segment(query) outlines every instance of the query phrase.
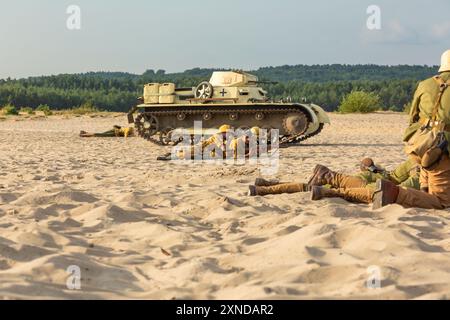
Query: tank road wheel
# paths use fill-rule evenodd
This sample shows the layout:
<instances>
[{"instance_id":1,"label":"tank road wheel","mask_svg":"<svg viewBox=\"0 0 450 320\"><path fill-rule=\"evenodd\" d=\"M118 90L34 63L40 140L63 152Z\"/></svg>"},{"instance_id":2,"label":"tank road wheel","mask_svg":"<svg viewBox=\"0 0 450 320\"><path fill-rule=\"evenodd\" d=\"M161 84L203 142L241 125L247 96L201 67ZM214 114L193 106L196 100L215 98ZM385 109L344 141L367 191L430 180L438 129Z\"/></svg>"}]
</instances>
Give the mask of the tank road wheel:
<instances>
[{"instance_id":1,"label":"tank road wheel","mask_svg":"<svg viewBox=\"0 0 450 320\"><path fill-rule=\"evenodd\" d=\"M286 132L290 135L299 135L304 133L308 129L309 123L307 116L302 112L297 112L295 113L290 113L286 115L283 122L283 126Z\"/></svg>"},{"instance_id":2,"label":"tank road wheel","mask_svg":"<svg viewBox=\"0 0 450 320\"><path fill-rule=\"evenodd\" d=\"M150 115L143 113L138 115L135 121L135 124L138 132L140 136L148 140L154 135L158 132L159 126L159 122L157 118L151 115Z\"/></svg>"},{"instance_id":3,"label":"tank road wheel","mask_svg":"<svg viewBox=\"0 0 450 320\"><path fill-rule=\"evenodd\" d=\"M195 92L195 98L200 99L207 99L212 98L213 94L213 88L211 84L208 82L206 81L201 83L196 87Z\"/></svg>"},{"instance_id":4,"label":"tank road wheel","mask_svg":"<svg viewBox=\"0 0 450 320\"><path fill-rule=\"evenodd\" d=\"M212 119L212 114L209 112L205 113L204 113L202 117L204 121L207 121Z\"/></svg>"},{"instance_id":5,"label":"tank road wheel","mask_svg":"<svg viewBox=\"0 0 450 320\"><path fill-rule=\"evenodd\" d=\"M177 117L177 120L182 121L186 119L186 114L182 112L181 112L179 113L178 113L176 117Z\"/></svg>"},{"instance_id":6,"label":"tank road wheel","mask_svg":"<svg viewBox=\"0 0 450 320\"><path fill-rule=\"evenodd\" d=\"M264 113L260 112L258 112L255 114L255 118L257 121L261 121L263 120L265 116Z\"/></svg>"},{"instance_id":7,"label":"tank road wheel","mask_svg":"<svg viewBox=\"0 0 450 320\"><path fill-rule=\"evenodd\" d=\"M239 114L237 113L230 113L229 116L229 120L234 121L235 121L239 118Z\"/></svg>"}]
</instances>

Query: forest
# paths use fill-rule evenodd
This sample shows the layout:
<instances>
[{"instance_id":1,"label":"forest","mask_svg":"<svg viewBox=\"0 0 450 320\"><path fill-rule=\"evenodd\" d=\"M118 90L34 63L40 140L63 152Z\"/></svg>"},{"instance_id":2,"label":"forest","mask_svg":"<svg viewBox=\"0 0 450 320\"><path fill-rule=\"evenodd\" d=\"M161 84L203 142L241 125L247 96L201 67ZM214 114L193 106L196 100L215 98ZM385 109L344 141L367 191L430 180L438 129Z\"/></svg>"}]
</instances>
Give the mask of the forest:
<instances>
[{"instance_id":1,"label":"forest","mask_svg":"<svg viewBox=\"0 0 450 320\"><path fill-rule=\"evenodd\" d=\"M336 64L334 65L305 65L270 67L265 67L249 71L259 77L261 81L273 81L278 83L262 85L273 99L277 100L289 96L295 101L306 100L320 105L329 111L335 111L345 95L356 90L375 93L380 97L382 109L387 110L402 111L411 100L418 82L437 73L438 66L416 66L344 65ZM54 110L75 108L88 102L101 110L112 111L126 111L136 104L137 98L142 95L142 88L145 83L156 82L174 82L177 86L188 87L195 86L202 81L208 80L212 72L219 69L206 69L196 68L177 73L167 73L163 70L147 70L141 75L122 72L93 72L81 74L63 74L51 76L32 77L21 79L0 79L0 107L9 104L18 108L27 107L36 108L41 105L47 105Z\"/></svg>"}]
</instances>

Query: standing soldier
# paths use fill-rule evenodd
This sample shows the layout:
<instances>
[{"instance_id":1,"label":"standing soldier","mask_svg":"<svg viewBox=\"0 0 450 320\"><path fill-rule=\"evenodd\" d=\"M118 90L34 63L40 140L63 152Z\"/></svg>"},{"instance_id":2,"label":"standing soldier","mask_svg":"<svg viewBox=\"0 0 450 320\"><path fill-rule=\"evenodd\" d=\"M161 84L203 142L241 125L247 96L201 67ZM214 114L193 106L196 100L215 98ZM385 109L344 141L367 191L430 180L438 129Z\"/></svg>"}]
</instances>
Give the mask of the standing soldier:
<instances>
[{"instance_id":1,"label":"standing soldier","mask_svg":"<svg viewBox=\"0 0 450 320\"><path fill-rule=\"evenodd\" d=\"M420 178L421 191L410 189L400 188L385 180L381 180L377 181L377 187L373 198L374 208L379 208L388 204L395 203L408 207L415 207L435 209L443 209L450 206L450 167L449 148L448 141L450 141L450 88L450 50L447 50L442 56L439 75L426 80L420 83L415 93L410 112L410 127L405 131L404 142L411 142L414 135L418 130L434 129L438 130L442 135L444 139L435 150L440 151L434 162L422 168ZM423 162L425 157L421 156L418 160Z\"/></svg>"}]
</instances>

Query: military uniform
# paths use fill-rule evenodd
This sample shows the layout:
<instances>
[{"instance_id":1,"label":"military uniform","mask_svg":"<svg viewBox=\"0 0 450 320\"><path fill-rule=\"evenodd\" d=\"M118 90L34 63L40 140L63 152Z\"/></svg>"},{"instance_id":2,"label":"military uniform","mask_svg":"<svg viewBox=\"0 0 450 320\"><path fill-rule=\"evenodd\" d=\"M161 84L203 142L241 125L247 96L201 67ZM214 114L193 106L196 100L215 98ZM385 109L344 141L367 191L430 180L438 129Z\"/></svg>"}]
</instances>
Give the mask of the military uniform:
<instances>
[{"instance_id":1,"label":"military uniform","mask_svg":"<svg viewBox=\"0 0 450 320\"><path fill-rule=\"evenodd\" d=\"M438 163L428 169L422 168L420 176L420 183L423 188L429 188L427 193L410 189L400 188L396 203L400 204L406 207L414 207L442 209L450 206L450 171L449 146L444 154ZM405 132L404 140L406 143L420 127L431 118L433 111L439 92L439 87L434 79L430 78L420 83L414 97L410 114L410 125ZM445 138L450 142L450 88L443 92L441 99L440 107L437 114L437 119L445 123ZM446 82L450 82L450 71L440 73L441 79Z\"/></svg>"},{"instance_id":2,"label":"military uniform","mask_svg":"<svg viewBox=\"0 0 450 320\"><path fill-rule=\"evenodd\" d=\"M206 139L195 145L186 146L179 149L176 153L176 157L181 160L194 160L199 153L201 158L217 159L220 156L217 151L221 151L219 152L222 153L222 159L225 155L226 147L226 143L227 133L229 136L231 128L229 125L223 125L219 128L219 132ZM167 153L166 155L157 157L157 160L168 161L172 159L172 153Z\"/></svg>"},{"instance_id":3,"label":"military uniform","mask_svg":"<svg viewBox=\"0 0 450 320\"><path fill-rule=\"evenodd\" d=\"M200 142L199 144L191 146L187 148L188 152L186 152L186 149L180 150L177 153L177 157L180 159L195 159L195 155L199 152L201 153L202 159L209 150L209 158L213 159L219 156L217 153L218 150L221 150L223 156L226 145L226 138L223 133L217 133L209 138ZM208 155L205 157L208 158Z\"/></svg>"},{"instance_id":4,"label":"military uniform","mask_svg":"<svg viewBox=\"0 0 450 320\"><path fill-rule=\"evenodd\" d=\"M134 135L134 128L130 127L126 128L118 127L120 126L116 126L112 129L101 133L88 133L84 131L81 131L80 134L81 137L124 137L126 138L130 136Z\"/></svg>"},{"instance_id":5,"label":"military uniform","mask_svg":"<svg viewBox=\"0 0 450 320\"><path fill-rule=\"evenodd\" d=\"M324 185L329 188L337 189L348 201L369 203L371 199L371 195L375 188L375 182L379 179L388 179L399 185L412 188L419 189L419 173L418 166L413 160L407 160L394 169L391 173L381 169L377 172L373 172L368 170L364 170L357 174L352 176L330 171L330 174L326 180L321 181L320 185ZM275 183L273 185L259 186L256 190L256 194L261 195L287 193L305 192L310 190L309 183Z\"/></svg>"}]
</instances>

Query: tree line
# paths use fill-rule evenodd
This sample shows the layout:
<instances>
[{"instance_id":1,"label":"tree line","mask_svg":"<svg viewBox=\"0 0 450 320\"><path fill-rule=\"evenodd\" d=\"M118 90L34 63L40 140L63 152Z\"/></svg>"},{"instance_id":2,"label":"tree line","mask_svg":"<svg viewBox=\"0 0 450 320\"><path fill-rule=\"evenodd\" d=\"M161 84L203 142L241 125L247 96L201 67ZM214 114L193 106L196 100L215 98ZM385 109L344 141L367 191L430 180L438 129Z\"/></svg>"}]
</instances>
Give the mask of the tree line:
<instances>
[{"instance_id":1,"label":"tree line","mask_svg":"<svg viewBox=\"0 0 450 320\"><path fill-rule=\"evenodd\" d=\"M258 76L262 81L275 81L279 83L262 85L273 99L278 100L289 96L295 101L307 100L323 106L327 111L333 111L337 109L345 95L353 91L359 91L372 92L378 95L383 109L387 109L401 111L410 101L418 82L437 73L437 67L421 66L389 66L367 65L315 65L311 66L300 65L296 66L265 67L250 72ZM179 87L192 87L204 80L208 80L212 72L218 69L204 69L197 68L178 73L167 73L163 70L148 70L140 75L121 72L94 72L82 74L65 74L50 76L33 77L22 79L0 79L0 106L9 104L19 107L27 107L36 108L40 105L47 105L56 110L74 108L89 102L99 109L111 111L126 111L136 104L136 98L142 95L142 88L145 83L156 82L174 82Z\"/></svg>"}]
</instances>

